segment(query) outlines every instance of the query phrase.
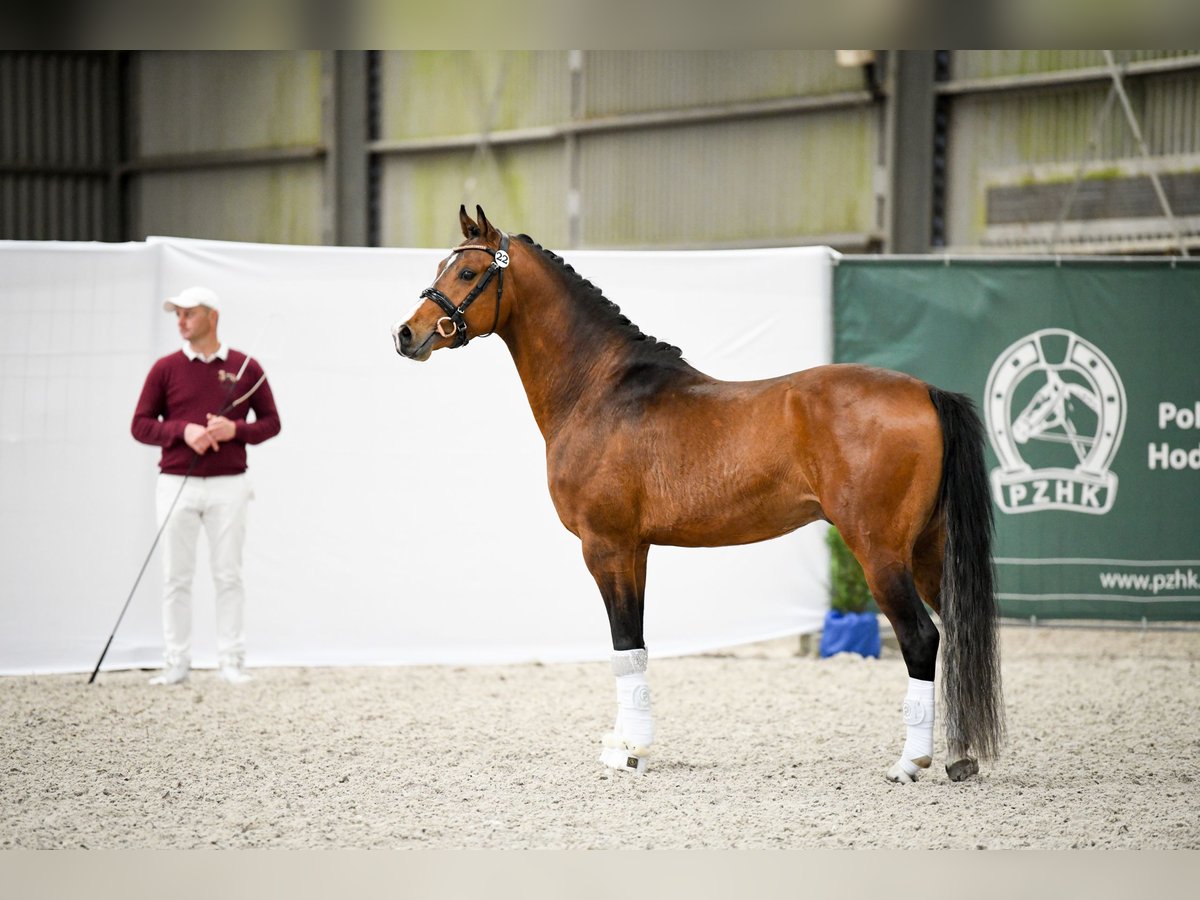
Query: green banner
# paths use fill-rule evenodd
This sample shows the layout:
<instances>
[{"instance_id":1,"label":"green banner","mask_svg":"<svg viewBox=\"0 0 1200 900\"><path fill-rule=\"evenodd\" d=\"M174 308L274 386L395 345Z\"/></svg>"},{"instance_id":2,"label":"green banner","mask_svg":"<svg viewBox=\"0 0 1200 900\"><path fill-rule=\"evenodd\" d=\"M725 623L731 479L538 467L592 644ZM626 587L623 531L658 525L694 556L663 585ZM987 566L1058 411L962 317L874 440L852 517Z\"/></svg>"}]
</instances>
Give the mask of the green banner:
<instances>
[{"instance_id":1,"label":"green banner","mask_svg":"<svg viewBox=\"0 0 1200 900\"><path fill-rule=\"evenodd\" d=\"M1002 615L1015 617L1178 620L1200 618L1200 266L1184 260L979 261L939 257L926 260L842 257L834 273L835 360L893 368L973 398L986 425L988 469L996 515L998 591Z\"/></svg>"}]
</instances>

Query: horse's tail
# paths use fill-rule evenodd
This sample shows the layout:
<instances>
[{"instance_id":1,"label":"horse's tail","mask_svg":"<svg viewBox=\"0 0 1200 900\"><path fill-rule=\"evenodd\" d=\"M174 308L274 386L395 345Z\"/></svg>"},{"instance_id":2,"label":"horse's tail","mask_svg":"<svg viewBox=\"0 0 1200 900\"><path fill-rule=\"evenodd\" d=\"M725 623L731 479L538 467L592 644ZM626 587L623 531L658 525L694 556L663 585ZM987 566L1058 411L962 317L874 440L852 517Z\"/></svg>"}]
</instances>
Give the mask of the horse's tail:
<instances>
[{"instance_id":1,"label":"horse's tail","mask_svg":"<svg viewBox=\"0 0 1200 900\"><path fill-rule=\"evenodd\" d=\"M972 750L979 759L995 758L1005 737L994 588L995 579L992 556L993 514L983 452L983 426L970 398L930 386L929 393L943 433L943 471L937 504L946 522L946 541L940 600L944 637L942 649L942 679L946 733L951 752Z\"/></svg>"}]
</instances>

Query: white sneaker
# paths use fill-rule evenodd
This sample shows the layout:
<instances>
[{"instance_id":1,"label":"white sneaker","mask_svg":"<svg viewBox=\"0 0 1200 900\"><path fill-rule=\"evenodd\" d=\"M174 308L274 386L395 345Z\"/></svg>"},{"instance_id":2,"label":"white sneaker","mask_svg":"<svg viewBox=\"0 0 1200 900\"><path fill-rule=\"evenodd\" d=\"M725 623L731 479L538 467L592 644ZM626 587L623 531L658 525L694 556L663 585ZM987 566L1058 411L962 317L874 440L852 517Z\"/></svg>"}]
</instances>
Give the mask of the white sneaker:
<instances>
[{"instance_id":1,"label":"white sneaker","mask_svg":"<svg viewBox=\"0 0 1200 900\"><path fill-rule=\"evenodd\" d=\"M163 669L160 673L149 680L149 684L158 686L165 685L173 685L183 683L187 681L189 677L190 666L186 663L180 663Z\"/></svg>"},{"instance_id":2,"label":"white sneaker","mask_svg":"<svg viewBox=\"0 0 1200 900\"><path fill-rule=\"evenodd\" d=\"M248 673L239 665L228 664L220 666L219 671L219 677L225 682L231 684L243 684L253 680L253 677Z\"/></svg>"}]
</instances>

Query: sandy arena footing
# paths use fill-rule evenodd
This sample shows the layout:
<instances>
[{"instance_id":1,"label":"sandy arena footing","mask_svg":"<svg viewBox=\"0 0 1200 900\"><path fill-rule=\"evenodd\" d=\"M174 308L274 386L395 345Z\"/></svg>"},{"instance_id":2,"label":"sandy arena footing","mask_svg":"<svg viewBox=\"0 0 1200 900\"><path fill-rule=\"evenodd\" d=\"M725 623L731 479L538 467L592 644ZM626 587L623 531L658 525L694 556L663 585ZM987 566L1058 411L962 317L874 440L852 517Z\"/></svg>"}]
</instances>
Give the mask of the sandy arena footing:
<instances>
[{"instance_id":1,"label":"sandy arena footing","mask_svg":"<svg viewBox=\"0 0 1200 900\"><path fill-rule=\"evenodd\" d=\"M607 663L506 666L256 670L253 683L235 688L200 670L181 688L151 688L145 672L106 672L89 688L85 675L0 678L0 848L851 848L1200 848L1200 632L1003 627L1003 670L1010 737L1005 755L960 785L946 779L941 734L933 769L915 785L890 785L883 777L903 743L904 666L893 647L880 660L798 657L796 638L692 658L650 659L658 731L650 771L641 778L605 770L596 762L600 737L613 718L612 680Z\"/></svg>"}]
</instances>

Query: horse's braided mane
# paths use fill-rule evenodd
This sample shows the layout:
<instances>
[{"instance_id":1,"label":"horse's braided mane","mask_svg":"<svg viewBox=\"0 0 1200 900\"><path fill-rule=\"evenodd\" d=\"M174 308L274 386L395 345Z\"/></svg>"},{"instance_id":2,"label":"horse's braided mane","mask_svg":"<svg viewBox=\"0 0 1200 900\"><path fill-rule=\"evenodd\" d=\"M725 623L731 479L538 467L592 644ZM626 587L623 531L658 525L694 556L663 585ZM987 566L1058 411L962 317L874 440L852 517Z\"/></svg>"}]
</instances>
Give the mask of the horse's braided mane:
<instances>
[{"instance_id":1,"label":"horse's braided mane","mask_svg":"<svg viewBox=\"0 0 1200 900\"><path fill-rule=\"evenodd\" d=\"M535 248L563 274L565 282L572 297L578 298L599 313L632 343L640 345L647 354L652 353L658 356L670 356L682 360L682 351L677 347L645 334L621 312L619 307L605 296L599 288L579 274L557 254L543 247L527 234L521 234L516 237Z\"/></svg>"}]
</instances>

